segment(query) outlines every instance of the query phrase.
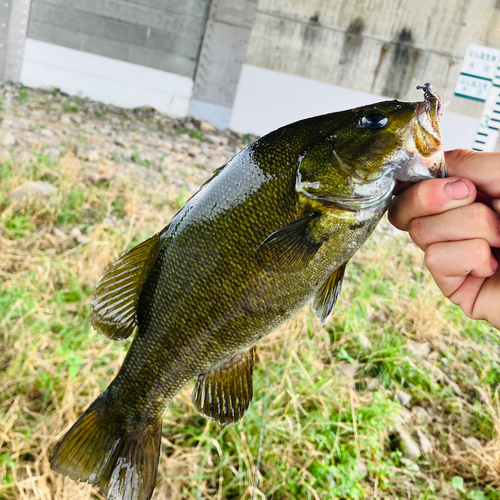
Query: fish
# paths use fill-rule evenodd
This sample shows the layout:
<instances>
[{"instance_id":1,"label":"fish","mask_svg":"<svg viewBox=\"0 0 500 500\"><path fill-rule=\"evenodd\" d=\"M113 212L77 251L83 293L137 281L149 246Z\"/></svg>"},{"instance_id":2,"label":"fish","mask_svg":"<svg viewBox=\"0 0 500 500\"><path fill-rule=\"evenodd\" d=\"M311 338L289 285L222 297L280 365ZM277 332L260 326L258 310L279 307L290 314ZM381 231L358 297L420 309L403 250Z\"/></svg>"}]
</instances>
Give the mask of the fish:
<instances>
[{"instance_id":1,"label":"fish","mask_svg":"<svg viewBox=\"0 0 500 500\"><path fill-rule=\"evenodd\" d=\"M99 486L102 495L109 500L148 500L154 490L161 445L162 416L173 397L190 381L194 381L191 398L195 411L223 426L237 423L248 409L253 396L253 375L258 343L312 301L312 310L323 326L328 321L340 293L346 265L374 229L389 206L397 181L414 181L447 176L438 118L442 107L439 97L427 87L423 102L386 101L302 120L278 129L258 139L217 170L185 204L166 227L118 259L98 283L91 304L91 322L96 331L112 340L126 339L135 331L133 341L116 378L77 420L58 445L51 459L52 471Z\"/></svg>"}]
</instances>

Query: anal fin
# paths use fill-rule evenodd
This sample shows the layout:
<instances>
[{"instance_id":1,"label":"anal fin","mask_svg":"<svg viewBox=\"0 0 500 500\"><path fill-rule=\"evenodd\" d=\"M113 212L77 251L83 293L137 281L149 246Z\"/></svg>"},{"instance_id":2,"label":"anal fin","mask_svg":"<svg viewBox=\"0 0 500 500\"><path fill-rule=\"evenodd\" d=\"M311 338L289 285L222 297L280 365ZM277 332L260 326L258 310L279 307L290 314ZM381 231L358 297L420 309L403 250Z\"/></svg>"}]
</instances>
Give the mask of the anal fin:
<instances>
[{"instance_id":1,"label":"anal fin","mask_svg":"<svg viewBox=\"0 0 500 500\"><path fill-rule=\"evenodd\" d=\"M140 244L118 259L105 274L98 284L92 299L90 311L92 326L101 334L113 340L121 340L130 336L137 324L137 306L141 290L153 262L161 245L161 235L166 229L165 227L162 231Z\"/></svg>"},{"instance_id":2,"label":"anal fin","mask_svg":"<svg viewBox=\"0 0 500 500\"><path fill-rule=\"evenodd\" d=\"M323 326L326 323L334 307L340 293L345 270L346 264L343 264L335 271L331 275L325 282L319 290L313 300L312 308L314 313Z\"/></svg>"},{"instance_id":3,"label":"anal fin","mask_svg":"<svg viewBox=\"0 0 500 500\"><path fill-rule=\"evenodd\" d=\"M191 393L191 399L194 407L197 412L221 425L228 425L236 423L241 419L248 408L253 396L253 368L257 349L253 347L248 351L237 356L215 370L199 376Z\"/></svg>"}]
</instances>

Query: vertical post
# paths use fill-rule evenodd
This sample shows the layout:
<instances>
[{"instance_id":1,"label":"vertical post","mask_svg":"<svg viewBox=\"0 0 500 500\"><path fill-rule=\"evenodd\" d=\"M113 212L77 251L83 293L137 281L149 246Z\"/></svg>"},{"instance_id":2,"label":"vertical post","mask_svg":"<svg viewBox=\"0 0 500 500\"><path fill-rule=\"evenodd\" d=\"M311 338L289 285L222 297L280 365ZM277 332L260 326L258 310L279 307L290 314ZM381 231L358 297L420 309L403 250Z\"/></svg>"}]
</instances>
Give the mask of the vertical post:
<instances>
[{"instance_id":1,"label":"vertical post","mask_svg":"<svg viewBox=\"0 0 500 500\"><path fill-rule=\"evenodd\" d=\"M0 0L0 81L8 81L19 82L20 80L25 41L28 28L29 16L31 4L31 0Z\"/></svg>"},{"instance_id":2,"label":"vertical post","mask_svg":"<svg viewBox=\"0 0 500 500\"><path fill-rule=\"evenodd\" d=\"M189 115L208 120L220 128L227 128L230 122L233 104L240 75L243 64L251 29L253 25L256 11L257 0L212 0L209 16L206 27L195 78L192 102Z\"/></svg>"}]
</instances>

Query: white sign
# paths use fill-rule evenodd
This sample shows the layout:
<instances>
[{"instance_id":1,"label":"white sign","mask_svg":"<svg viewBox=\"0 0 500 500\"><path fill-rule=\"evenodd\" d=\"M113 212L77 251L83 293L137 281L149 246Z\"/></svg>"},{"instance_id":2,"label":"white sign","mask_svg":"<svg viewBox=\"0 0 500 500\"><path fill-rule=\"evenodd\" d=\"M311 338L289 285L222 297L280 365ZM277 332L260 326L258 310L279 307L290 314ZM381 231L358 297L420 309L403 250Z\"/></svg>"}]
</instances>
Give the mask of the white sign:
<instances>
[{"instance_id":1,"label":"white sign","mask_svg":"<svg viewBox=\"0 0 500 500\"><path fill-rule=\"evenodd\" d=\"M494 78L496 70L500 61L500 51L492 48L470 44L469 43L462 65L461 72L473 76L484 78L491 80Z\"/></svg>"},{"instance_id":2,"label":"white sign","mask_svg":"<svg viewBox=\"0 0 500 500\"><path fill-rule=\"evenodd\" d=\"M482 101L485 101L492 85L493 84L489 81L465 75L460 75L457 82L455 89L455 94L458 95Z\"/></svg>"}]
</instances>

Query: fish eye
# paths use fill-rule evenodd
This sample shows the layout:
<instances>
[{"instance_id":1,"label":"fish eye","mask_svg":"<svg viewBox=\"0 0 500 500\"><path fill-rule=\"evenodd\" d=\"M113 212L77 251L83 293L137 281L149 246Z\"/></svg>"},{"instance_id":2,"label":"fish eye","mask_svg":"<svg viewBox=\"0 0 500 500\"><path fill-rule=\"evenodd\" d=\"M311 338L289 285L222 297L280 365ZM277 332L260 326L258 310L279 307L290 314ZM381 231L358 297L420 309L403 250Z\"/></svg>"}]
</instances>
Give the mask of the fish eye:
<instances>
[{"instance_id":1,"label":"fish eye","mask_svg":"<svg viewBox=\"0 0 500 500\"><path fill-rule=\"evenodd\" d=\"M384 128L388 122L388 118L384 115L380 113L373 113L366 116L362 117L360 124L363 128L371 130L376 130Z\"/></svg>"}]
</instances>

